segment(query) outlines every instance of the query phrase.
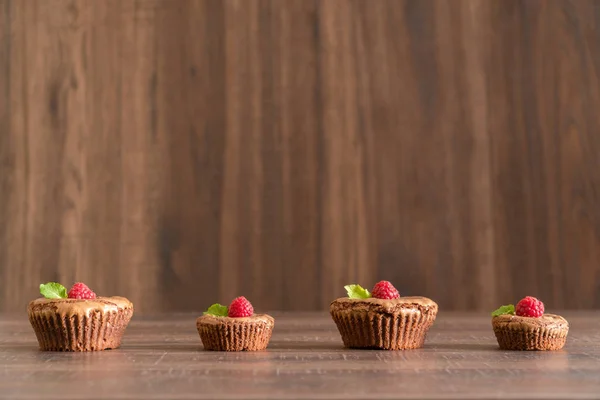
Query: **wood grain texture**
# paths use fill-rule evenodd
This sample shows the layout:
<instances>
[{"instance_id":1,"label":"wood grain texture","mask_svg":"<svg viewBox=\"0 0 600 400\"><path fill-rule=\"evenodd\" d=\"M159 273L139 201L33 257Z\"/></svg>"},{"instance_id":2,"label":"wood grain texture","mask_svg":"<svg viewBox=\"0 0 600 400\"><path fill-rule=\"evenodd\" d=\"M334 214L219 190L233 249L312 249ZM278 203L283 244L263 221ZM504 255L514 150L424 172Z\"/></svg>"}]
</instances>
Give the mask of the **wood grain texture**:
<instances>
[{"instance_id":1,"label":"wood grain texture","mask_svg":"<svg viewBox=\"0 0 600 400\"><path fill-rule=\"evenodd\" d=\"M495 246L497 278L501 292L518 296L528 293L553 300L554 306L571 308L600 306L600 214L597 206L600 199L600 175L596 174L600 161L599 115L591 110L600 104L599 81L600 55L597 29L600 25L600 4L593 2L562 1L554 3L510 1L493 6L492 28L498 33L491 37L490 47L500 46L505 52L494 52L490 60L494 67L488 81L491 93L490 136L492 142Z\"/></svg>"},{"instance_id":2,"label":"wood grain texture","mask_svg":"<svg viewBox=\"0 0 600 400\"><path fill-rule=\"evenodd\" d=\"M9 214L8 205L8 196L5 195L9 190L11 183L10 179L11 175L10 171L14 168L12 155L9 150L11 138L9 134L10 118L10 98L9 94L10 76L9 54L11 53L10 47L11 43L10 36L10 2L7 0L0 0L0 223L6 221ZM7 231L0 228L0 266L0 280L5 281L5 277L8 266L6 265L7 257L6 247L7 239ZM2 308L4 301L4 296L0 295L0 308Z\"/></svg>"},{"instance_id":3,"label":"wood grain texture","mask_svg":"<svg viewBox=\"0 0 600 400\"><path fill-rule=\"evenodd\" d=\"M600 117L596 111L600 105L600 4L592 0L285 0L0 0L0 311L19 311L36 295L39 281L85 281L100 294L128 296L139 312L199 310L243 294L262 310L320 310L343 293L342 285L354 282L369 286L381 278L393 281L404 295L429 295L444 309L487 310L529 294L541 297L549 307L590 309L600 306Z\"/></svg>"},{"instance_id":4,"label":"wood grain texture","mask_svg":"<svg viewBox=\"0 0 600 400\"><path fill-rule=\"evenodd\" d=\"M129 326L120 349L94 353L61 353L39 352L34 333L25 318L0 318L0 398L15 400L39 398L51 399L156 399L160 398L181 399L199 398L216 399L397 399L465 399L521 399L525 398L580 399L596 398L600 392L600 335L600 314L589 313L565 313L571 328L565 349L555 352L521 352L499 351L488 315L443 313L432 327L424 349L405 351L345 350L331 317L324 314L278 314L269 349L254 353L204 352L195 327L195 314L184 314L158 317L134 318Z\"/></svg>"}]
</instances>

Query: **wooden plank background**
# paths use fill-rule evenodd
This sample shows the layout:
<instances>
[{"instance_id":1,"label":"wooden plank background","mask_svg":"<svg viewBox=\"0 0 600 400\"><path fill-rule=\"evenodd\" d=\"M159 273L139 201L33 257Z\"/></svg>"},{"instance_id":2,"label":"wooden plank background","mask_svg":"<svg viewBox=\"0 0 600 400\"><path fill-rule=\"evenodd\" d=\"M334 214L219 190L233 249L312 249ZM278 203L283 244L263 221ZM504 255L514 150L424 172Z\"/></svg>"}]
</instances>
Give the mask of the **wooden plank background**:
<instances>
[{"instance_id":1,"label":"wooden plank background","mask_svg":"<svg viewBox=\"0 0 600 400\"><path fill-rule=\"evenodd\" d=\"M540 296L550 308L592 308L600 306L600 4L591 0L137 0L0 0L0 311L23 311L41 281L85 281L100 294L119 294L132 298L138 312L202 310L214 301L226 302L242 293L262 310L324 310L346 283L359 282L369 287L378 279L391 279L403 294L426 295L438 301L442 309L489 309L528 294Z\"/></svg>"}]
</instances>

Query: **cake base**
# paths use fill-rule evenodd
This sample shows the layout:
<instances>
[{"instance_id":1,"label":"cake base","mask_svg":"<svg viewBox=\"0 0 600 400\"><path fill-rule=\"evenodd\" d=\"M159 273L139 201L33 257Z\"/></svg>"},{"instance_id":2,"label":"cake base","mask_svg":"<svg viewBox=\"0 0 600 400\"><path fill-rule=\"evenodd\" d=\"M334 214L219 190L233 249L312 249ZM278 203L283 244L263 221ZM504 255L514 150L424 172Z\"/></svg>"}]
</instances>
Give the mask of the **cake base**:
<instances>
[{"instance_id":1,"label":"cake base","mask_svg":"<svg viewBox=\"0 0 600 400\"><path fill-rule=\"evenodd\" d=\"M251 317L241 318L219 317L204 315L197 319L197 329L205 350L214 351L258 351L266 349L271 337L274 325L274 320L271 316L263 314L259 314Z\"/></svg>"},{"instance_id":2,"label":"cake base","mask_svg":"<svg viewBox=\"0 0 600 400\"><path fill-rule=\"evenodd\" d=\"M126 328L133 314L133 306L127 299L114 297L91 300L61 299L41 299L31 302L28 308L29 319L37 338L41 351L72 351L76 352L95 351L118 348Z\"/></svg>"},{"instance_id":3,"label":"cake base","mask_svg":"<svg viewBox=\"0 0 600 400\"><path fill-rule=\"evenodd\" d=\"M332 317L338 328L345 347L360 349L400 350L405 350L421 348L425 341L428 330L434 323L437 313L437 304L428 299L420 297L407 297L393 300L369 299L354 299L344 298L336 300L331 304L330 311Z\"/></svg>"},{"instance_id":4,"label":"cake base","mask_svg":"<svg viewBox=\"0 0 600 400\"><path fill-rule=\"evenodd\" d=\"M506 350L529 351L550 351L562 349L566 342L569 328L568 323L565 319L559 316L551 314L547 314L539 318L522 317L511 315L501 315L492 319L492 326L499 345L499 349Z\"/></svg>"}]
</instances>

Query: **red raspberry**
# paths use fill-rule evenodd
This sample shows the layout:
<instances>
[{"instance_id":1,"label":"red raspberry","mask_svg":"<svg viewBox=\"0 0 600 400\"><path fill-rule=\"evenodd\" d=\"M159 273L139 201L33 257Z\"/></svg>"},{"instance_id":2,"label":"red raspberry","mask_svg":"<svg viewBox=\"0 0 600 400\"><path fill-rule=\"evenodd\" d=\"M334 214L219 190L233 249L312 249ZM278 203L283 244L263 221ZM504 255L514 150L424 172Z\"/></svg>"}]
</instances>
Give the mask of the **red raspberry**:
<instances>
[{"instance_id":1,"label":"red raspberry","mask_svg":"<svg viewBox=\"0 0 600 400\"><path fill-rule=\"evenodd\" d=\"M79 282L74 284L68 293L68 298L75 299L96 299L96 295L86 284Z\"/></svg>"},{"instance_id":2,"label":"red raspberry","mask_svg":"<svg viewBox=\"0 0 600 400\"><path fill-rule=\"evenodd\" d=\"M532 317L536 318L541 317L544 313L544 306L543 302L534 297L528 296L519 301L516 307L516 315L524 317Z\"/></svg>"},{"instance_id":3,"label":"red raspberry","mask_svg":"<svg viewBox=\"0 0 600 400\"><path fill-rule=\"evenodd\" d=\"M243 296L241 296L234 299L231 303L228 309L228 316L233 318L248 317L252 316L254 312L253 307L249 301Z\"/></svg>"},{"instance_id":4,"label":"red raspberry","mask_svg":"<svg viewBox=\"0 0 600 400\"><path fill-rule=\"evenodd\" d=\"M400 297L400 295L396 288L388 281L381 281L376 283L372 291L372 297L380 299L396 299Z\"/></svg>"}]
</instances>

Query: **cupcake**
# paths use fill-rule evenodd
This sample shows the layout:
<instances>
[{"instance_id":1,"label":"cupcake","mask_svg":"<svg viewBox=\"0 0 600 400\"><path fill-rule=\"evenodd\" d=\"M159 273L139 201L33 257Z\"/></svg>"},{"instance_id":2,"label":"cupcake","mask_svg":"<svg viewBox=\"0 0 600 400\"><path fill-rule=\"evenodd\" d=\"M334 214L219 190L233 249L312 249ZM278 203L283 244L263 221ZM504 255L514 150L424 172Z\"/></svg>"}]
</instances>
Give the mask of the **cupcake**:
<instances>
[{"instance_id":1,"label":"cupcake","mask_svg":"<svg viewBox=\"0 0 600 400\"><path fill-rule=\"evenodd\" d=\"M121 297L99 297L83 283L77 283L67 292L65 287L57 283L40 284L40 293L45 297L31 301L28 306L28 316L37 338L41 351L95 351L118 348L125 330L133 314L133 305L128 299Z\"/></svg>"},{"instance_id":2,"label":"cupcake","mask_svg":"<svg viewBox=\"0 0 600 400\"><path fill-rule=\"evenodd\" d=\"M196 323L199 334L205 350L220 351L255 351L264 350L267 346L271 337L274 325L274 318L265 314L255 314L252 305L244 296L235 298L228 307L220 304L214 304L197 319Z\"/></svg>"},{"instance_id":3,"label":"cupcake","mask_svg":"<svg viewBox=\"0 0 600 400\"><path fill-rule=\"evenodd\" d=\"M492 313L492 324L500 349L505 350L560 350L565 344L569 328L567 320L558 315L544 313L544 304L536 298L528 296L519 301L516 307L512 304L503 306Z\"/></svg>"},{"instance_id":4,"label":"cupcake","mask_svg":"<svg viewBox=\"0 0 600 400\"><path fill-rule=\"evenodd\" d=\"M344 286L349 296L335 300L331 303L330 310L331 315L338 328L345 346L351 348L396 350L415 349L423 346L427 332L434 322L438 309L437 303L425 297L401 297L395 287L389 281L381 281L374 286L372 293L358 285L352 285Z\"/></svg>"}]
</instances>

